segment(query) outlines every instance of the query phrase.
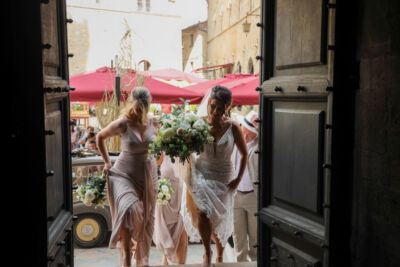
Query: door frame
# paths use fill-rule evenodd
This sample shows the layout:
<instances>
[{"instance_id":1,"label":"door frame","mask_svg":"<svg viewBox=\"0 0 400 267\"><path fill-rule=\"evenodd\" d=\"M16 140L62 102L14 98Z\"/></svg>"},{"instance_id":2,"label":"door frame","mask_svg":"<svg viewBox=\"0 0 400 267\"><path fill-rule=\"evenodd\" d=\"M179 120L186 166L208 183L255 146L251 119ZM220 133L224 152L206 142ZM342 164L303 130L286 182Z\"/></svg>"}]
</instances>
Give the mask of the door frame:
<instances>
[{"instance_id":1,"label":"door frame","mask_svg":"<svg viewBox=\"0 0 400 267\"><path fill-rule=\"evenodd\" d=\"M11 231L12 238L8 238L8 247L12 249L14 257L7 253L8 258L22 266L47 266L47 222L46 199L46 159L44 125L43 69L42 58L41 24L40 1L16 1L8 0L6 10L8 23L6 27L8 40L7 61L7 79L12 82L12 87L6 88L9 101L6 102L12 114L7 114L9 121L7 127L9 144L13 147L7 159L6 171L11 179L6 179L10 186L19 186L20 194L27 197L22 199L12 199L12 209L7 215L8 222L24 222L25 229L21 231ZM9 231L6 227L3 231Z\"/></svg>"}]
</instances>

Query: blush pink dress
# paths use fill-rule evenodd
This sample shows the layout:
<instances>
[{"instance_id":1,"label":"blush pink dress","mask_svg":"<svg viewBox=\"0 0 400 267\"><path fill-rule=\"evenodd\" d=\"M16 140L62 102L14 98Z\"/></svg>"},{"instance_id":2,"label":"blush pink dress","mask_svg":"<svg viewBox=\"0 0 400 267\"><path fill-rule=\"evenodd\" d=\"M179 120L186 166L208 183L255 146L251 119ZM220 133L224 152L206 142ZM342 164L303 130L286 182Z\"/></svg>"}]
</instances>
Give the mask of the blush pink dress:
<instances>
[{"instance_id":1,"label":"blush pink dress","mask_svg":"<svg viewBox=\"0 0 400 267\"><path fill-rule=\"evenodd\" d=\"M112 219L112 232L109 245L109 248L115 248L122 249L120 238L120 229L122 226L129 229L132 237L130 245L132 251L135 251L136 266L143 266L147 265L154 227L154 221L155 195L158 187L157 176L157 169L155 160L148 157L149 143L156 137L156 129L153 123L153 119L150 119L149 123L142 139L139 132L127 124L126 131L121 137L122 151L114 165L109 171L107 187L107 191ZM120 118L126 122L126 118Z\"/></svg>"},{"instance_id":2,"label":"blush pink dress","mask_svg":"<svg viewBox=\"0 0 400 267\"><path fill-rule=\"evenodd\" d=\"M179 243L184 226L181 213L180 215L182 195L182 185L183 183L178 174L176 169L169 156L165 156L160 168L161 178L169 179L174 192L168 204L160 206L156 204L155 219L155 228L153 236L153 240L157 247L168 259L169 263L178 264L178 260L176 254Z\"/></svg>"}]
</instances>

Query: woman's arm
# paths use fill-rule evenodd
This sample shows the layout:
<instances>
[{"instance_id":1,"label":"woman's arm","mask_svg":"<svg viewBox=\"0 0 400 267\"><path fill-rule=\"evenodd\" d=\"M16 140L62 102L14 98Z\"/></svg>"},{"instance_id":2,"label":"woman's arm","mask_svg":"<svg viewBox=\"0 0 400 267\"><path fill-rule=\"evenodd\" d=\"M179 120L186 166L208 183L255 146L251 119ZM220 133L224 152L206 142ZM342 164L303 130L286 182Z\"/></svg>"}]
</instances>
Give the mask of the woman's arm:
<instances>
[{"instance_id":1,"label":"woman's arm","mask_svg":"<svg viewBox=\"0 0 400 267\"><path fill-rule=\"evenodd\" d=\"M108 171L112 166L112 165L105 143L106 139L123 134L126 130L126 119L122 118L116 120L112 122L106 127L102 130L96 135L96 141L98 150L102 157L105 163L104 167L104 171Z\"/></svg>"},{"instance_id":2,"label":"woman's arm","mask_svg":"<svg viewBox=\"0 0 400 267\"><path fill-rule=\"evenodd\" d=\"M241 180L245 170L247 164L248 158L248 151L246 143L241 129L238 123L233 121L232 126L232 130L234 138L234 140L241 157L238 175L238 176L228 184L229 188L233 190L237 188Z\"/></svg>"}]
</instances>

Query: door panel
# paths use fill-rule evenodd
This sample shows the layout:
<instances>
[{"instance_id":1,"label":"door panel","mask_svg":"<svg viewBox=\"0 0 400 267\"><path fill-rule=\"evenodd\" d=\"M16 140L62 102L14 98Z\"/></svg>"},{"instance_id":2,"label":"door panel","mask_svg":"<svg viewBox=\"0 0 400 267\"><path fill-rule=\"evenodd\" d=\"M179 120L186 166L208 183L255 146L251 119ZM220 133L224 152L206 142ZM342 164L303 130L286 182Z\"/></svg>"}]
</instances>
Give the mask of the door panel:
<instances>
[{"instance_id":1,"label":"door panel","mask_svg":"<svg viewBox=\"0 0 400 267\"><path fill-rule=\"evenodd\" d=\"M322 65L326 60L325 46L326 40L326 29L323 22L326 20L325 11L322 0L309 0L305 1L287 0L280 0L276 2L276 33L275 44L276 48L275 59L275 65L277 70L290 69Z\"/></svg>"},{"instance_id":2,"label":"door panel","mask_svg":"<svg viewBox=\"0 0 400 267\"><path fill-rule=\"evenodd\" d=\"M273 131L272 136L272 190L274 198L274 202L284 202L315 213L320 213L321 199L322 166L323 138L323 130L325 114L325 105L320 103L294 102L279 102L277 101L273 103L272 116L272 127Z\"/></svg>"},{"instance_id":3,"label":"door panel","mask_svg":"<svg viewBox=\"0 0 400 267\"><path fill-rule=\"evenodd\" d=\"M334 12L329 11L326 0L266 0L262 9L262 37L260 111L260 155L259 218L258 266L328 266L329 244L330 162L331 145L330 138L331 125L333 52L327 44L332 44L333 36L332 24L334 20Z\"/></svg>"},{"instance_id":4,"label":"door panel","mask_svg":"<svg viewBox=\"0 0 400 267\"><path fill-rule=\"evenodd\" d=\"M63 165L64 165L62 160L64 151L63 144L66 140L63 141L62 128L58 126L62 126L62 113L59 107L59 102L47 104L46 122L45 124L46 129L54 129L55 134L46 136L46 155L52 155L52 157L47 157L46 164L48 169L55 173L47 179L47 198L52 202L48 202L47 211L48 217L55 218L63 208L65 200L65 192L63 191L64 185L64 180L63 178L64 174ZM54 221L50 220L49 219L48 226Z\"/></svg>"},{"instance_id":5,"label":"door panel","mask_svg":"<svg viewBox=\"0 0 400 267\"><path fill-rule=\"evenodd\" d=\"M73 266L73 219L72 186L70 151L71 147L70 143L69 108L70 108L68 78L68 59L66 25L66 6L64 0L41 1L41 20L43 76L43 93L45 121L46 147L46 167L47 225L48 233L47 252L48 266Z\"/></svg>"}]
</instances>

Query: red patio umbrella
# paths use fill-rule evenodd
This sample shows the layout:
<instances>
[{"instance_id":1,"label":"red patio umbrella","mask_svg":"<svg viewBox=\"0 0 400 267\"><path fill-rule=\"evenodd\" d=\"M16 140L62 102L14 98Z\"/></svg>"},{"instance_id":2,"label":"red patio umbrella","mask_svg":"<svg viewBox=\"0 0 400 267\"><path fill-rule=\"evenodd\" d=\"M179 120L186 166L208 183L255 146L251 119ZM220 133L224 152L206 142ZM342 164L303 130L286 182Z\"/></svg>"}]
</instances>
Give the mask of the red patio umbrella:
<instances>
[{"instance_id":1,"label":"red patio umbrella","mask_svg":"<svg viewBox=\"0 0 400 267\"><path fill-rule=\"evenodd\" d=\"M115 85L115 77L116 75L115 70L107 67L102 67L93 72L79 74L71 77L70 82L71 86L77 88L71 92L71 101L86 101L92 103L101 101L105 91L106 90L112 93ZM191 103L201 103L202 95L198 93L171 85L154 79L150 77L147 77L143 86L149 89L153 99L152 103L169 104L178 104L182 103L180 98L191 101ZM136 77L134 71L131 71L126 75L121 78L121 84L133 84L125 88L121 88L121 99L128 97L122 93L125 90L132 90L134 86Z\"/></svg>"},{"instance_id":2,"label":"red patio umbrella","mask_svg":"<svg viewBox=\"0 0 400 267\"><path fill-rule=\"evenodd\" d=\"M185 87L184 88L191 91L202 94L204 96L208 91L208 90L216 85L221 85L228 80L230 80L226 77L224 77L214 80L210 80L196 84Z\"/></svg>"},{"instance_id":3,"label":"red patio umbrella","mask_svg":"<svg viewBox=\"0 0 400 267\"><path fill-rule=\"evenodd\" d=\"M248 79L239 80L237 84L234 84L230 87L228 87L232 92L233 105L258 105L259 103L259 93L255 90L259 85L259 78L257 75L256 77L246 78Z\"/></svg>"},{"instance_id":4,"label":"red patio umbrella","mask_svg":"<svg viewBox=\"0 0 400 267\"><path fill-rule=\"evenodd\" d=\"M259 103L259 95L255 88L259 86L259 76L251 74L229 74L224 77L216 80L212 80L194 85L190 86L184 88L192 91L202 93L204 96L208 91L208 90L217 85L221 85L229 88L232 92L233 101L233 105L255 105Z\"/></svg>"},{"instance_id":5,"label":"red patio umbrella","mask_svg":"<svg viewBox=\"0 0 400 267\"><path fill-rule=\"evenodd\" d=\"M193 74L186 73L182 71L172 68L168 68L168 69L140 71L139 74L146 76L151 77L168 80L186 81L192 83L198 83L207 81L207 79L201 78Z\"/></svg>"}]
</instances>

